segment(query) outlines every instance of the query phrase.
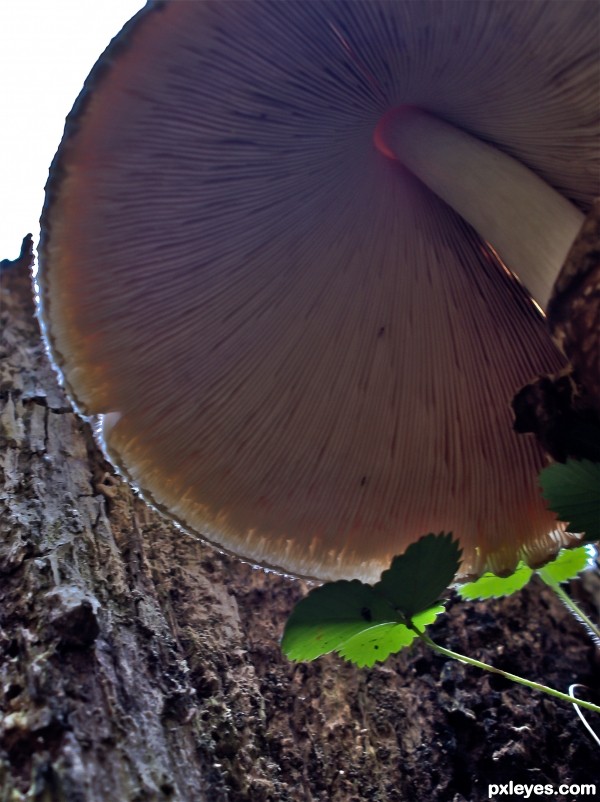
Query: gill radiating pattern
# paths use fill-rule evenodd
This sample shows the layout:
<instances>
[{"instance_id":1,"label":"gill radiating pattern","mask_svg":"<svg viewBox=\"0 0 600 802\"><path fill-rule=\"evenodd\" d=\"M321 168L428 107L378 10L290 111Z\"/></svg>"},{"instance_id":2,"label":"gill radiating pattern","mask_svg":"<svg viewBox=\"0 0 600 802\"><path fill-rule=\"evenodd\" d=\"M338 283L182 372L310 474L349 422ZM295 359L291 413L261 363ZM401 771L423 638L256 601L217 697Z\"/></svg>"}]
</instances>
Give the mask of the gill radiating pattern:
<instances>
[{"instance_id":1,"label":"gill radiating pattern","mask_svg":"<svg viewBox=\"0 0 600 802\"><path fill-rule=\"evenodd\" d=\"M571 71L546 90L532 65L551 58L535 49L536 36L557 36L543 3L234 2L173 3L142 18L111 68L102 74L59 153L55 197L48 212L46 308L57 358L78 401L86 411L122 413L105 435L114 459L155 502L194 530L251 559L309 575L374 577L407 542L430 530L454 529L465 545L468 569L511 567L522 545L534 559L548 550L553 516L545 512L534 482L543 459L535 444L511 432L510 398L523 383L562 364L523 291L461 220L400 167L387 164L372 146L372 133L382 113L398 103L418 103L512 152L575 200L586 204L597 189L586 167L550 154L547 130L557 126L581 148L592 133L571 131L570 114L590 96L574 94ZM560 53L591 61L590 33L582 29L560 40ZM513 118L513 110L526 109L534 97L540 111L525 124ZM499 37L508 37L513 45L488 58ZM565 97L565 111L549 110L549 96ZM474 74L487 104L475 98ZM525 99L509 88L514 77Z\"/></svg>"}]
</instances>

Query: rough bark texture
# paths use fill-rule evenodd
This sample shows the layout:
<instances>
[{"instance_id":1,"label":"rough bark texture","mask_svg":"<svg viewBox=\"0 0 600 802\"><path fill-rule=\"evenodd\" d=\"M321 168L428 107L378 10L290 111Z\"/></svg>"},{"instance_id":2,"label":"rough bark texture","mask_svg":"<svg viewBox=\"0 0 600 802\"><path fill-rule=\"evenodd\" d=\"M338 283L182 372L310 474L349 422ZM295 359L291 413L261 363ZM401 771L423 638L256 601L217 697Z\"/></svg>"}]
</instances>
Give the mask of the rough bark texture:
<instances>
[{"instance_id":1,"label":"rough bark texture","mask_svg":"<svg viewBox=\"0 0 600 802\"><path fill-rule=\"evenodd\" d=\"M541 445L555 461L564 462L569 458L600 461L600 198L593 205L569 252L554 286L548 309L548 326L556 344L563 352L569 361L567 368L558 374L539 377L518 392L512 402L515 419L514 428L519 433L534 433Z\"/></svg>"},{"instance_id":2,"label":"rough bark texture","mask_svg":"<svg viewBox=\"0 0 600 802\"><path fill-rule=\"evenodd\" d=\"M549 324L556 342L570 360L576 377L595 410L600 414L600 197L590 210L583 226L569 253L554 287L548 310Z\"/></svg>"},{"instance_id":3,"label":"rough bark texture","mask_svg":"<svg viewBox=\"0 0 600 802\"><path fill-rule=\"evenodd\" d=\"M399 802L403 800L486 800L489 783L599 783L598 749L570 706L442 658L417 645L371 670L359 670L332 656L309 664L291 665L280 653L278 642L287 615L307 584L255 569L217 552L168 524L115 476L95 445L89 426L74 414L46 358L34 312L26 264L0 265L2 286L0 336L0 800L57 800L73 802L243 802ZM431 632L443 644L564 690L573 681L600 688L598 653L584 631L549 591L534 585L512 598L485 604L455 603ZM589 613L599 616L598 576L591 574L573 589Z\"/></svg>"}]
</instances>

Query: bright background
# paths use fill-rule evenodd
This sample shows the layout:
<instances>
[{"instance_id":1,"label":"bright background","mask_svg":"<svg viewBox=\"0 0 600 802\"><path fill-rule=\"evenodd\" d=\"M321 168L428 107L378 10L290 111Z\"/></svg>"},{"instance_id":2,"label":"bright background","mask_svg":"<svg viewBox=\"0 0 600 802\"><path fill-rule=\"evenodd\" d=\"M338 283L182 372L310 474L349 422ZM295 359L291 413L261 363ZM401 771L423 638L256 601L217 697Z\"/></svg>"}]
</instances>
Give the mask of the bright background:
<instances>
[{"instance_id":1,"label":"bright background","mask_svg":"<svg viewBox=\"0 0 600 802\"><path fill-rule=\"evenodd\" d=\"M144 0L0 0L0 260L18 257L22 238L31 231L36 245L39 238L39 218L44 199L44 189L50 164L61 139L65 120L90 70L111 39L144 4Z\"/></svg>"}]
</instances>

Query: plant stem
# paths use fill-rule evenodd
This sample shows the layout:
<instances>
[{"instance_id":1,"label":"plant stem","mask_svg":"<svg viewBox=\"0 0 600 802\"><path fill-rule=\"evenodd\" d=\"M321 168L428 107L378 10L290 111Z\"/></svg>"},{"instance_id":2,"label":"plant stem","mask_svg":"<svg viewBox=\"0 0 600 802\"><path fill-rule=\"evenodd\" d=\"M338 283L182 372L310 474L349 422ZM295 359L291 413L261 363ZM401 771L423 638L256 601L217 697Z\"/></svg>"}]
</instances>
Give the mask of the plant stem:
<instances>
[{"instance_id":1,"label":"plant stem","mask_svg":"<svg viewBox=\"0 0 600 802\"><path fill-rule=\"evenodd\" d=\"M567 702L570 704L575 704L594 712L600 713L600 707L592 703L581 700L567 694L533 681L521 677L494 667L481 661L466 656L440 646L416 627L410 623L410 627L419 637L423 641L434 650L446 656L502 676L508 679L536 690L541 691Z\"/></svg>"},{"instance_id":2,"label":"plant stem","mask_svg":"<svg viewBox=\"0 0 600 802\"><path fill-rule=\"evenodd\" d=\"M563 602L573 613L590 631L600 644L600 630L591 620L579 607L576 603L556 581L544 575L543 568L537 572L540 577L559 597Z\"/></svg>"}]
</instances>

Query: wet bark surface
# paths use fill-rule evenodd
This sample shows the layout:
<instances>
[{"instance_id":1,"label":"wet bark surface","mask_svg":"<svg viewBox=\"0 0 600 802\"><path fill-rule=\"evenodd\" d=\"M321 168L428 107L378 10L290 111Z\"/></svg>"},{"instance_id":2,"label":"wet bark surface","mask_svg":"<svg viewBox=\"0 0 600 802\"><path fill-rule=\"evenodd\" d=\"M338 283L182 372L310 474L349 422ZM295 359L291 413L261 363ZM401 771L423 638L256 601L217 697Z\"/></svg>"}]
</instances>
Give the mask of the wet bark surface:
<instances>
[{"instance_id":1,"label":"wet bark surface","mask_svg":"<svg viewBox=\"0 0 600 802\"><path fill-rule=\"evenodd\" d=\"M287 615L308 588L306 583L259 570L224 555L179 530L151 509L112 470L95 444L90 427L74 413L47 359L34 313L27 264L3 265L1 270L0 345L0 800L63 800L71 802L243 802L400 802L404 800L486 800L490 783L597 783L600 794L599 752L570 706L442 657L418 644L372 669L358 669L331 655L309 664L291 664L280 654L279 641ZM600 691L599 650L552 593L535 583L510 599L476 604L454 602L430 633L441 644L563 690L575 681ZM600 614L599 575L591 573L571 590L596 620Z\"/></svg>"}]
</instances>

